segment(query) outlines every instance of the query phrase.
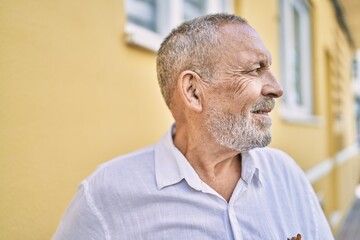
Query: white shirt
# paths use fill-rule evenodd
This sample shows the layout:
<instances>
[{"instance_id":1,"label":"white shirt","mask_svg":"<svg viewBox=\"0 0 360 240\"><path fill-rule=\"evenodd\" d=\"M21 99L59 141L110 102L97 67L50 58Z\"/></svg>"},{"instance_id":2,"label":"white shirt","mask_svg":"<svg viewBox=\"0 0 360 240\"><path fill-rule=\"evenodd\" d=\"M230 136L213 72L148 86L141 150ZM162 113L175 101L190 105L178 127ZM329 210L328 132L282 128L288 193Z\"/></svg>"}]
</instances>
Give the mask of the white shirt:
<instances>
[{"instance_id":1,"label":"white shirt","mask_svg":"<svg viewBox=\"0 0 360 240\"><path fill-rule=\"evenodd\" d=\"M334 239L312 188L302 171L290 157L281 151L269 148L255 149L242 154L242 174L229 202L202 181L183 155L173 144L171 130L155 145L114 159L102 165L92 175L82 182L77 193L67 210L53 238L54 240L129 239L134 240L141 239L145 240L178 239L184 240L227 239L286 240L300 233L305 240L329 240Z\"/></svg>"}]
</instances>

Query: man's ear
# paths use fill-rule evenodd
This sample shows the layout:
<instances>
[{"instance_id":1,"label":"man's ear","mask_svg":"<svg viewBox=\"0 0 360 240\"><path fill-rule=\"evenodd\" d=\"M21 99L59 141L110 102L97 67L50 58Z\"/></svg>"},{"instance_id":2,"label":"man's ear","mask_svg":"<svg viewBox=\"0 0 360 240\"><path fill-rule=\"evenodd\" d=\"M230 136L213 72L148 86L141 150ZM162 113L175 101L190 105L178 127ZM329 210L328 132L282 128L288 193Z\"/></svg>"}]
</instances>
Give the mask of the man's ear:
<instances>
[{"instance_id":1,"label":"man's ear","mask_svg":"<svg viewBox=\"0 0 360 240\"><path fill-rule=\"evenodd\" d=\"M181 73L178 78L177 84L177 88L182 99L186 106L195 111L200 112L202 111L202 94L201 81L200 76L196 73L192 71L188 70L182 72Z\"/></svg>"}]
</instances>

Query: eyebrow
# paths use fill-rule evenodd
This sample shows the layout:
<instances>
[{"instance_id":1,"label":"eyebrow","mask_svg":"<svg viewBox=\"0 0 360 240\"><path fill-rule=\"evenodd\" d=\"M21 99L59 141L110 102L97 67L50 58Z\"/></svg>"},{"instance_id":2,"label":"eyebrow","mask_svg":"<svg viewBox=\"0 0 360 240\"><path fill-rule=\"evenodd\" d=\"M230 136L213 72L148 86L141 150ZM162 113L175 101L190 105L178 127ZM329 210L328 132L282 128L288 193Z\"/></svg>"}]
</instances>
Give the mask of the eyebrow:
<instances>
[{"instance_id":1,"label":"eyebrow","mask_svg":"<svg viewBox=\"0 0 360 240\"><path fill-rule=\"evenodd\" d=\"M269 51L263 52L265 51L261 51L254 49L250 49L255 52L256 56L256 58L252 63L252 64L256 64L260 63L265 64L272 65L272 56L270 52Z\"/></svg>"},{"instance_id":2,"label":"eyebrow","mask_svg":"<svg viewBox=\"0 0 360 240\"><path fill-rule=\"evenodd\" d=\"M243 74L244 73L245 73L256 65L260 65L260 67L269 66L273 65L272 64L272 56L270 52L268 50L264 51L254 48L252 48L247 51L251 52L251 58L245 62L240 61L242 62L241 65L242 66L238 66L230 64L228 65L229 69L227 73L234 76L238 76Z\"/></svg>"}]
</instances>

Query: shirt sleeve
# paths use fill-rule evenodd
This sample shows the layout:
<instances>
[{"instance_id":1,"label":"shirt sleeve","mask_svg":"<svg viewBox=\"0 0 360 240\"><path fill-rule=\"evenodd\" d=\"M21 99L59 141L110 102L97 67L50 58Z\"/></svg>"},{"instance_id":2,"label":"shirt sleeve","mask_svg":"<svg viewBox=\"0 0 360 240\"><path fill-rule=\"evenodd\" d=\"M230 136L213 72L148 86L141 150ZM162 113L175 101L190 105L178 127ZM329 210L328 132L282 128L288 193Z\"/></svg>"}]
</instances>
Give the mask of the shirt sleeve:
<instances>
[{"instance_id":1,"label":"shirt sleeve","mask_svg":"<svg viewBox=\"0 0 360 240\"><path fill-rule=\"evenodd\" d=\"M85 180L80 186L77 193L70 204L65 213L52 239L53 240L96 240L109 239L105 224L102 216L95 206L93 199L90 194L88 190L88 184Z\"/></svg>"},{"instance_id":2,"label":"shirt sleeve","mask_svg":"<svg viewBox=\"0 0 360 240\"><path fill-rule=\"evenodd\" d=\"M317 198L315 193L311 187L311 194L315 216L315 220L317 224L317 230L318 234L317 235L319 240L334 240L334 237L332 233L331 229L323 211Z\"/></svg>"},{"instance_id":3,"label":"shirt sleeve","mask_svg":"<svg viewBox=\"0 0 360 240\"><path fill-rule=\"evenodd\" d=\"M316 227L316 232L313 239L322 240L334 240L334 237L331 230L330 226L321 206L317 196L311 184L307 178L305 174L298 164L296 164L296 168L299 176L302 180L303 188L307 190L308 194L308 202L310 203L313 215L313 222L315 223ZM295 163L293 159L291 160Z\"/></svg>"}]
</instances>

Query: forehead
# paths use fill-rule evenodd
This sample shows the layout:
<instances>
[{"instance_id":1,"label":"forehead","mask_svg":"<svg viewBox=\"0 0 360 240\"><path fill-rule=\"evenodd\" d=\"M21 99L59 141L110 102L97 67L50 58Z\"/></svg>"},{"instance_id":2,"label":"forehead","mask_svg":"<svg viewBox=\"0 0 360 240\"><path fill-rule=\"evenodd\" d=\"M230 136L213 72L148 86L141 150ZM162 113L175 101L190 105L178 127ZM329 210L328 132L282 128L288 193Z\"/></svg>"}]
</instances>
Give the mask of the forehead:
<instances>
[{"instance_id":1,"label":"forehead","mask_svg":"<svg viewBox=\"0 0 360 240\"><path fill-rule=\"evenodd\" d=\"M220 31L221 31L221 38L222 42L221 47L221 55L228 57L230 56L236 60L247 63L263 61L271 62L271 55L267 48L266 48L257 32L250 26L246 24L229 24L223 26Z\"/></svg>"}]
</instances>

